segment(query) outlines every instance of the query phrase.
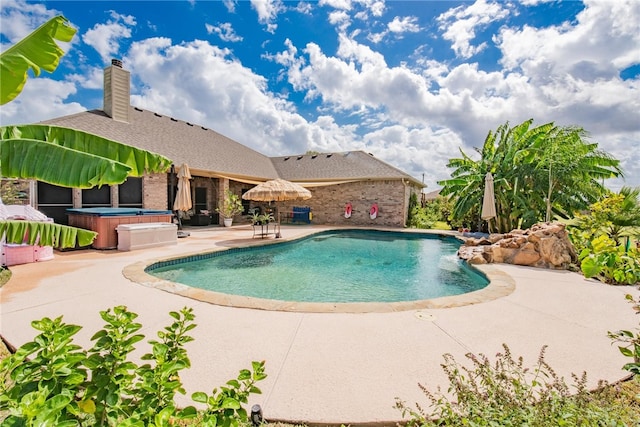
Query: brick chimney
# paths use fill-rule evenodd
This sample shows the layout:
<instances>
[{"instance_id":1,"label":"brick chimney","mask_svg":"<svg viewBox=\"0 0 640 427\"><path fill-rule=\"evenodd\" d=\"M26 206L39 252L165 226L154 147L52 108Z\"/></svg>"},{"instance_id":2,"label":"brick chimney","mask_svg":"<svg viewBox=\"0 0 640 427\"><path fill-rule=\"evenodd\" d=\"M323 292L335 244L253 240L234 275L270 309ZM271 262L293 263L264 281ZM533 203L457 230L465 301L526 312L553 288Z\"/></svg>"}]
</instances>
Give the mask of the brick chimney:
<instances>
[{"instance_id":1,"label":"brick chimney","mask_svg":"<svg viewBox=\"0 0 640 427\"><path fill-rule=\"evenodd\" d=\"M103 109L106 114L114 120L129 123L130 96L130 72L122 68L122 61L117 59L112 59L111 66L104 69L104 105Z\"/></svg>"}]
</instances>

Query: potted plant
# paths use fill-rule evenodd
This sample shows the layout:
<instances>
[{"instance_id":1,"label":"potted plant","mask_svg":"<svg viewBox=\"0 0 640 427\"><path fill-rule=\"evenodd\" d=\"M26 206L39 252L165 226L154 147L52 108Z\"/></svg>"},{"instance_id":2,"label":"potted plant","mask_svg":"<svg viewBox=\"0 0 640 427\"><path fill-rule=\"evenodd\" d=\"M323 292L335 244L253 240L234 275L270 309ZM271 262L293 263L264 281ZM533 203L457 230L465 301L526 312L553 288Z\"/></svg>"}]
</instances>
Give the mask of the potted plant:
<instances>
[{"instance_id":1,"label":"potted plant","mask_svg":"<svg viewBox=\"0 0 640 427\"><path fill-rule=\"evenodd\" d=\"M250 216L250 220L252 225L265 225L271 222L275 221L275 219L272 213L270 213L260 214L258 210L254 210L251 214Z\"/></svg>"},{"instance_id":2,"label":"potted plant","mask_svg":"<svg viewBox=\"0 0 640 427\"><path fill-rule=\"evenodd\" d=\"M230 190L226 190L224 199L221 207L215 210L222 215L224 219L224 224L227 228L232 225L233 217L241 213L244 209L241 202L240 197L234 193Z\"/></svg>"}]
</instances>

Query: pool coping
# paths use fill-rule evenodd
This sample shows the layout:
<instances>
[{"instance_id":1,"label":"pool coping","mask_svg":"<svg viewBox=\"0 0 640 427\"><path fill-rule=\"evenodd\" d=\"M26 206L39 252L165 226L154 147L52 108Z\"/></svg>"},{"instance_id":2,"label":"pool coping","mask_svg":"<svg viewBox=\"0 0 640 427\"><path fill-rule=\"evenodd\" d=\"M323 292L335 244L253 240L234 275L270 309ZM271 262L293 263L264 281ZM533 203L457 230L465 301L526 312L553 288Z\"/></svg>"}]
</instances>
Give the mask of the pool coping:
<instances>
[{"instance_id":1,"label":"pool coping","mask_svg":"<svg viewBox=\"0 0 640 427\"><path fill-rule=\"evenodd\" d=\"M405 311L423 309L437 309L457 307L488 302L511 294L515 289L515 280L510 276L493 265L475 265L471 266L479 271L487 277L489 284L484 288L464 294L422 300L395 302L366 302L342 303L297 302L267 299L222 293L201 289L159 278L146 272L147 268L158 263L198 256L234 249L228 247L182 254L171 257L154 258L141 261L125 266L122 272L124 277L138 284L200 301L222 306L273 311L312 313L377 313ZM261 244L266 245L295 241L300 238L265 242ZM448 233L425 233L450 237ZM402 231L397 232L415 233L415 231ZM255 246L255 244L249 244L241 247Z\"/></svg>"}]
</instances>

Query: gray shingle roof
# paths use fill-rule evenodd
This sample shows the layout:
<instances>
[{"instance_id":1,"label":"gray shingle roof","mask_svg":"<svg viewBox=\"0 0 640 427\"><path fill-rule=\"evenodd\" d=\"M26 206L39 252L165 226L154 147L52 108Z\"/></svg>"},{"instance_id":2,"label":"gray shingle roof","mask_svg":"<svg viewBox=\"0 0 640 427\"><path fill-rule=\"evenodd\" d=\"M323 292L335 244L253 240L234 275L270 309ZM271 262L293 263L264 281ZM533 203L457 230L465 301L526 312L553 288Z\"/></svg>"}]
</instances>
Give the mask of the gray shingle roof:
<instances>
[{"instance_id":1,"label":"gray shingle roof","mask_svg":"<svg viewBox=\"0 0 640 427\"><path fill-rule=\"evenodd\" d=\"M135 107L130 107L130 123L113 120L101 110L93 110L48 120L41 123L82 130L110 139L167 156L176 166L187 163L192 171L201 171L234 177L242 177L259 181L281 178L292 181L305 182L325 182L345 180L386 179L406 179L416 184L421 185L416 179L396 168L362 151L284 156L270 158L210 129L194 124Z\"/></svg>"},{"instance_id":2,"label":"gray shingle roof","mask_svg":"<svg viewBox=\"0 0 640 427\"><path fill-rule=\"evenodd\" d=\"M176 166L187 163L192 170L199 170L265 180L278 178L277 172L268 157L214 131L198 125L179 120L135 107L130 107L130 123L120 122L112 119L100 110L93 110L48 120L41 123L71 128L85 131L166 156L173 161Z\"/></svg>"},{"instance_id":3,"label":"gray shingle roof","mask_svg":"<svg viewBox=\"0 0 640 427\"><path fill-rule=\"evenodd\" d=\"M270 158L278 174L281 178L292 181L359 180L371 179L375 180L386 179L407 179L421 186L419 181L402 171L363 151L352 151L348 152L310 154L275 157Z\"/></svg>"}]
</instances>

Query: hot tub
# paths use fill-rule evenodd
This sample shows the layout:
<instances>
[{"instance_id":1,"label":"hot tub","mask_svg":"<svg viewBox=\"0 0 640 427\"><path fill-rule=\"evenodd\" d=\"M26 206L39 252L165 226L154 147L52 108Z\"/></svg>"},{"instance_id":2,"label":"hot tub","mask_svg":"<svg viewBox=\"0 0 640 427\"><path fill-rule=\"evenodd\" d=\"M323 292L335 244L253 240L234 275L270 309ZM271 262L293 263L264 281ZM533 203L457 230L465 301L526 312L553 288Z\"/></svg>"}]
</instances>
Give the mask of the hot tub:
<instances>
[{"instance_id":1,"label":"hot tub","mask_svg":"<svg viewBox=\"0 0 640 427\"><path fill-rule=\"evenodd\" d=\"M67 209L68 221L70 226L87 229L99 233L91 246L96 249L116 249L118 245L118 235L116 229L121 224L156 223L172 223L172 212L168 210L158 210L135 208L108 208L79 208Z\"/></svg>"}]
</instances>

